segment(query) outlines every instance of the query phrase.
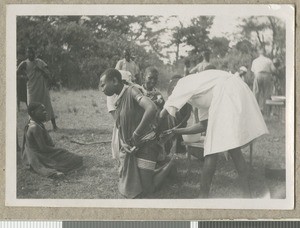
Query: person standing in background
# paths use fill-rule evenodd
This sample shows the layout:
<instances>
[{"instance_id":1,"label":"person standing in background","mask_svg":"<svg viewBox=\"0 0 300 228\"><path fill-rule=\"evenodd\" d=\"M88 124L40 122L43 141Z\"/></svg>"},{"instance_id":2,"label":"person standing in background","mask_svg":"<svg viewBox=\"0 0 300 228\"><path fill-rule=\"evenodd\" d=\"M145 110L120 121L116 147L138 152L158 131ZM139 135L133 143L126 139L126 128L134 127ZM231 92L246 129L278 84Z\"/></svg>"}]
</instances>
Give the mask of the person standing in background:
<instances>
[{"instance_id":1,"label":"person standing in background","mask_svg":"<svg viewBox=\"0 0 300 228\"><path fill-rule=\"evenodd\" d=\"M50 78L50 72L46 63L42 60L36 57L34 48L30 46L26 50L27 59L21 62L17 69L17 75L26 75L27 79L27 104L34 102L38 102L44 105L46 109L48 115L47 120L51 120L55 132L58 128L56 124L55 117L52 106L48 86L48 81Z\"/></svg>"},{"instance_id":2,"label":"person standing in background","mask_svg":"<svg viewBox=\"0 0 300 228\"><path fill-rule=\"evenodd\" d=\"M265 103L267 99L270 99L273 91L273 82L272 75L275 71L275 67L272 61L272 60L265 56L265 50L262 46L258 51L259 55L259 57L253 60L251 70L254 73L253 92L255 96L261 110L263 114L267 112Z\"/></svg>"},{"instance_id":3,"label":"person standing in background","mask_svg":"<svg viewBox=\"0 0 300 228\"><path fill-rule=\"evenodd\" d=\"M136 83L137 84L141 84L141 82L139 74L140 73L139 68L137 65L132 59L131 53L130 49L126 48L124 51L124 59L119 60L116 65L115 69L120 70L127 71L131 73L132 77L132 82Z\"/></svg>"},{"instance_id":4,"label":"person standing in background","mask_svg":"<svg viewBox=\"0 0 300 228\"><path fill-rule=\"evenodd\" d=\"M277 95L281 95L285 96L285 86L286 82L285 75L285 67L278 58L275 58L273 61L273 63L275 67L275 72L274 74L275 78L274 93Z\"/></svg>"},{"instance_id":5,"label":"person standing in background","mask_svg":"<svg viewBox=\"0 0 300 228\"><path fill-rule=\"evenodd\" d=\"M247 73L248 70L247 69L245 66L241 66L237 72L234 74L239 77L245 82L246 82L246 78L245 77Z\"/></svg>"},{"instance_id":6,"label":"person standing in background","mask_svg":"<svg viewBox=\"0 0 300 228\"><path fill-rule=\"evenodd\" d=\"M184 62L184 76L186 76L190 74L191 64L189 59L186 59Z\"/></svg>"},{"instance_id":7,"label":"person standing in background","mask_svg":"<svg viewBox=\"0 0 300 228\"><path fill-rule=\"evenodd\" d=\"M203 51L201 54L201 55L203 59L204 60L200 62L200 63L190 70L189 74L200 73L198 72L204 71L207 66L210 65L210 52L208 51Z\"/></svg>"}]
</instances>

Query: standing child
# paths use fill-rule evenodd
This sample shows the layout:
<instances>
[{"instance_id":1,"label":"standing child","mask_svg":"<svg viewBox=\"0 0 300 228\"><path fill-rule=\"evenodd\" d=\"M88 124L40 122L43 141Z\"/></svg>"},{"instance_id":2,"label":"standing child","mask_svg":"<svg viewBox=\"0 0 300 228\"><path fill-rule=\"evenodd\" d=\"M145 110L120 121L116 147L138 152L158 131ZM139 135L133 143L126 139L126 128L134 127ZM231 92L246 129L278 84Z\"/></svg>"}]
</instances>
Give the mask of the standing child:
<instances>
[{"instance_id":1,"label":"standing child","mask_svg":"<svg viewBox=\"0 0 300 228\"><path fill-rule=\"evenodd\" d=\"M164 101L162 94L155 86L157 85L159 72L158 71L155 67L147 67L145 71L145 81L141 88L143 94L150 98L156 105L159 110L163 109Z\"/></svg>"}]
</instances>

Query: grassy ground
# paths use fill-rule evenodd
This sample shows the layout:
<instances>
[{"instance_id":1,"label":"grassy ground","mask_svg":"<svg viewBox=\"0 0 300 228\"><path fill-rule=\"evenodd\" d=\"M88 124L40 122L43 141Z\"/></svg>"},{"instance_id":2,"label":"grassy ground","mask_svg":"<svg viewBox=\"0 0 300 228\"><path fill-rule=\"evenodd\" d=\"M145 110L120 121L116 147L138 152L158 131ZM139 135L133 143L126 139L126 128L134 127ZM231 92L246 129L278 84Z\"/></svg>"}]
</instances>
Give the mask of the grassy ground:
<instances>
[{"instance_id":1,"label":"grassy ground","mask_svg":"<svg viewBox=\"0 0 300 228\"><path fill-rule=\"evenodd\" d=\"M56 132L49 131L57 147L65 148L84 157L84 166L81 170L68 174L63 180L54 180L42 177L26 169L19 160L17 167L17 198L82 199L122 198L117 189L118 179L118 170L116 162L111 157L110 143L87 145L79 145L70 141L77 140L88 142L111 140L113 122L106 109L106 100L103 94L96 91L65 91L52 92L51 97L60 130ZM265 178L265 167L278 168L285 168L285 138L284 125L275 118L265 120L270 130L270 135L263 136L255 142L253 153L253 164L251 174L251 191L255 198L269 197L274 198L285 198L285 181L278 178L269 179ZM200 175L203 163L196 158L192 158L191 173L187 175L188 162L185 155L180 154L181 158L178 163L178 178L166 180L165 184L149 198L194 198L198 195ZM211 197L218 198L235 198L241 195L238 183L238 177L231 160L226 161L225 156L220 155L216 174L213 180L211 192ZM22 143L23 128L28 120L24 103L17 117L19 145ZM249 161L249 151L245 147L244 152L246 160ZM45 127L50 130L52 125L48 122Z\"/></svg>"}]
</instances>

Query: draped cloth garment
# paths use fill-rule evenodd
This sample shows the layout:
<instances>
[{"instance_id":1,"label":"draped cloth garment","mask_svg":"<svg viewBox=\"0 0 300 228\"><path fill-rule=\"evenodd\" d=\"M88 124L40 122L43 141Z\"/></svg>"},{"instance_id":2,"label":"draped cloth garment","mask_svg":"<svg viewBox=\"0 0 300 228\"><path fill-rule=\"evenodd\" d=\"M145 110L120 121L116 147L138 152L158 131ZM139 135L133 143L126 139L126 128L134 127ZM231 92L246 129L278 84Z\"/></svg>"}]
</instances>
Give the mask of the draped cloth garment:
<instances>
[{"instance_id":1,"label":"draped cloth garment","mask_svg":"<svg viewBox=\"0 0 300 228\"><path fill-rule=\"evenodd\" d=\"M165 104L164 108L174 117L177 111L185 104L189 103L199 109L201 120L208 119L208 123L205 142L204 143L204 155L219 153L242 146L262 135L269 133L256 100L252 92L247 85L239 78L227 72L219 70L209 70L190 75L179 80L173 92Z\"/></svg>"},{"instance_id":2,"label":"draped cloth garment","mask_svg":"<svg viewBox=\"0 0 300 228\"><path fill-rule=\"evenodd\" d=\"M134 131L140 122L142 118L144 113L144 109L138 105L138 101L144 96L136 87L132 86L124 86L124 87L117 99L116 104L116 125L119 131L119 135L121 143L121 147L122 157L120 154L120 158L122 158L121 164L119 184L119 190L121 194L128 198L134 198L143 192L141 180L139 174L138 162L137 159L140 158L155 161L156 152L156 144L155 135L152 128L151 129L151 124L140 132L142 138L148 135L153 135L153 137L142 145L138 146L138 150L136 155L128 153L123 150L122 145L126 144L127 145L132 146L130 140L132 136ZM133 97L132 91L134 88L137 92L138 90L137 97Z\"/></svg>"},{"instance_id":3,"label":"draped cloth garment","mask_svg":"<svg viewBox=\"0 0 300 228\"><path fill-rule=\"evenodd\" d=\"M58 171L65 173L78 168L82 166L83 160L81 156L71 153L64 149L60 148L55 148L52 139L43 125L31 120L26 126L24 132L23 144L22 153L22 158L27 168L32 168L34 171L43 176L48 177L54 174ZM52 147L48 150L42 150L39 146L38 138L34 137L33 131L37 131L41 133L41 137L43 137L45 142L48 147Z\"/></svg>"},{"instance_id":4,"label":"draped cloth garment","mask_svg":"<svg viewBox=\"0 0 300 228\"><path fill-rule=\"evenodd\" d=\"M51 102L48 86L48 82L44 75L45 74L49 74L48 68L46 63L40 59L36 58L34 61L26 60L25 59L26 65L26 74L28 78L27 87L27 101L29 105L32 102L37 102L42 103L45 107L48 115L47 120L54 118L54 114ZM20 67L23 63L23 62L19 65Z\"/></svg>"}]
</instances>

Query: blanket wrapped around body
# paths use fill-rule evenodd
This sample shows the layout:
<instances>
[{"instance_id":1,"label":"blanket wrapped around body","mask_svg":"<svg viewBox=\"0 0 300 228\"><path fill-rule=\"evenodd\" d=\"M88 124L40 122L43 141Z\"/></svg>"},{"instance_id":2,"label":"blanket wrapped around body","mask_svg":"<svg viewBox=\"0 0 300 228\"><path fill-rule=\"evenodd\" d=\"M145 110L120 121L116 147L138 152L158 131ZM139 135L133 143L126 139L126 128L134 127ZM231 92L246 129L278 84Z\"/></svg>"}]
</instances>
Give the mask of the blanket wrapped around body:
<instances>
[{"instance_id":1,"label":"blanket wrapped around body","mask_svg":"<svg viewBox=\"0 0 300 228\"><path fill-rule=\"evenodd\" d=\"M22 158L27 168L31 168L37 173L43 176L48 177L56 173L57 171L65 173L78 168L82 166L83 160L81 156L71 153L64 149L54 147L54 144L50 136L47 131L43 125L31 120L26 126L24 132L22 154ZM40 136L38 138L33 135L35 135L34 131ZM40 145L45 143L45 145L42 149Z\"/></svg>"},{"instance_id":2,"label":"blanket wrapped around body","mask_svg":"<svg viewBox=\"0 0 300 228\"><path fill-rule=\"evenodd\" d=\"M133 86L125 86L118 97L116 103L116 125L119 130L119 134L121 143L121 152L120 157L121 161L119 185L119 190L121 194L128 198L136 198L143 190L139 173L138 162L139 158L149 161L156 162L159 149L151 123L150 122L144 130L140 133L142 139L139 144L135 153L128 153L124 148L127 146L133 146L130 140L135 129L136 129L142 118L144 113L144 109L138 105L138 101L144 96L138 89ZM137 90L137 97L133 97L132 89Z\"/></svg>"}]
</instances>

